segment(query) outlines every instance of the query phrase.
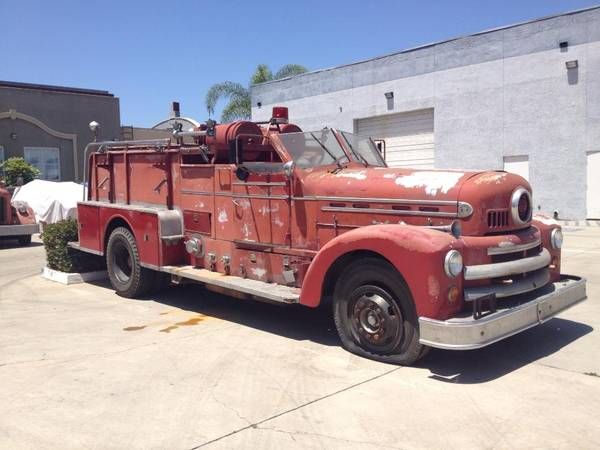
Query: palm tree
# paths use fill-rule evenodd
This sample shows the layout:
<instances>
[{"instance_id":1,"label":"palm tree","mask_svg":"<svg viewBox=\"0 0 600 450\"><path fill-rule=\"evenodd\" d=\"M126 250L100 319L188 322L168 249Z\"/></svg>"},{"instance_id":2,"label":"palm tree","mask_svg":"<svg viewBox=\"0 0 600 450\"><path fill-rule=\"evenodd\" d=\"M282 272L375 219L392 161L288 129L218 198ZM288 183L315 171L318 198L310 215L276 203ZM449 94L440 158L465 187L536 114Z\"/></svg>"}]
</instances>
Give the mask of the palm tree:
<instances>
[{"instance_id":1,"label":"palm tree","mask_svg":"<svg viewBox=\"0 0 600 450\"><path fill-rule=\"evenodd\" d=\"M239 83L229 81L225 81L214 85L209 89L206 95L205 102L208 113L212 115L217 102L222 98L229 98L229 101L222 111L221 122L229 122L238 119L249 119L251 116L251 102L250 87L245 87ZM287 64L280 68L274 75L267 65L259 64L251 78L250 82L250 86L268 81L280 79L307 72L306 67L296 64Z\"/></svg>"}]
</instances>

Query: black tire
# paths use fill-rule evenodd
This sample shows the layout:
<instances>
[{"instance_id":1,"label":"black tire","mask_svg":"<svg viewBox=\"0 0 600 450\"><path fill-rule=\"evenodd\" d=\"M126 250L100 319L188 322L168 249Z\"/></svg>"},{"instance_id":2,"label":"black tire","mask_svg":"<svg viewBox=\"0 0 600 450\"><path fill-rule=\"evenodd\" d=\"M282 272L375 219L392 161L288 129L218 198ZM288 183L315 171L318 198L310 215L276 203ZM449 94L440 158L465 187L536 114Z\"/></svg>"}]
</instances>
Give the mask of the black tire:
<instances>
[{"instance_id":1,"label":"black tire","mask_svg":"<svg viewBox=\"0 0 600 450\"><path fill-rule=\"evenodd\" d=\"M333 311L335 324L343 347L352 353L378 361L403 365L411 365L426 353L426 348L419 343L419 335L418 320L413 300L409 290L399 273L386 261L373 257L367 257L352 263L343 271L334 288Z\"/></svg>"},{"instance_id":2,"label":"black tire","mask_svg":"<svg viewBox=\"0 0 600 450\"><path fill-rule=\"evenodd\" d=\"M21 246L26 246L30 245L32 240L32 236L30 235L21 235L17 237L18 241L18 244Z\"/></svg>"},{"instance_id":3,"label":"black tire","mask_svg":"<svg viewBox=\"0 0 600 450\"><path fill-rule=\"evenodd\" d=\"M108 272L111 284L118 295L129 298L133 298L141 296L148 293L154 286L154 271L145 268L141 266L138 249L135 238L129 229L122 227L114 229L108 240L106 255L106 260Z\"/></svg>"}]
</instances>

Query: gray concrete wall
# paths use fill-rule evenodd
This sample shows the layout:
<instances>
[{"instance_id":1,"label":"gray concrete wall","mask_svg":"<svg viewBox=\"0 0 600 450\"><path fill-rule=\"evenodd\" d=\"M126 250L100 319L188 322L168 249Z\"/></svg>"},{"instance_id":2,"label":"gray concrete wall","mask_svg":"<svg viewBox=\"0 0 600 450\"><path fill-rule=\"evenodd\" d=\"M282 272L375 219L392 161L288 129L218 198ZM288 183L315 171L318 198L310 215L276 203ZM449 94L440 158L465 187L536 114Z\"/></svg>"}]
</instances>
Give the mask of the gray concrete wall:
<instances>
[{"instance_id":1,"label":"gray concrete wall","mask_svg":"<svg viewBox=\"0 0 600 450\"><path fill-rule=\"evenodd\" d=\"M454 40L346 66L314 72L252 87L253 120L269 119L272 105L284 105L290 107L290 119L307 130L327 126L353 130L355 119L433 107L435 114L435 143L436 167L503 169L503 156L529 155L530 177L534 190L534 202L540 211L551 212L557 208L563 218L584 218L586 213L586 152L600 150L600 9L591 9ZM383 93L394 91L394 107L390 111ZM578 60L578 69L566 70L565 61ZM559 49L560 41L569 41L567 51Z\"/></svg>"},{"instance_id":2,"label":"gray concrete wall","mask_svg":"<svg viewBox=\"0 0 600 450\"><path fill-rule=\"evenodd\" d=\"M12 110L33 117L57 132L77 135L79 170L79 181L83 175L83 149L94 138L88 127L89 122L95 120L101 124L99 139L104 140L120 139L120 121L119 98L107 95L96 95L77 93L58 92L35 89L28 89L0 86L0 114ZM33 124L23 120L0 119L0 146L4 146L6 158L13 156L23 156L23 147L28 146L59 147L60 151L62 181L74 180L75 176L72 141L55 137ZM17 139L10 138L11 133L16 133Z\"/></svg>"}]
</instances>

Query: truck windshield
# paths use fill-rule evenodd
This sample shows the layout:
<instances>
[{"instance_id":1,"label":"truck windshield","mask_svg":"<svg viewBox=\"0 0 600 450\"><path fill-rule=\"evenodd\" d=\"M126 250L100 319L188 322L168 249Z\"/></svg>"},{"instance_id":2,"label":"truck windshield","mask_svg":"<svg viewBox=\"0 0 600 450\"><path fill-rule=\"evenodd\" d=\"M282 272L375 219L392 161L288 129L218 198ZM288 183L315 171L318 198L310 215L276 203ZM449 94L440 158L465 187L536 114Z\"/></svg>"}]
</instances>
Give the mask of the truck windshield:
<instances>
[{"instance_id":1,"label":"truck windshield","mask_svg":"<svg viewBox=\"0 0 600 450\"><path fill-rule=\"evenodd\" d=\"M346 132L337 132L344 145L348 151L347 155L336 138L333 129L324 129L319 131L290 133L281 134L278 136L299 168L310 168L333 164L340 166L347 163L351 160L367 166L374 166L385 167L386 165L381 155L370 138L356 135Z\"/></svg>"},{"instance_id":2,"label":"truck windshield","mask_svg":"<svg viewBox=\"0 0 600 450\"><path fill-rule=\"evenodd\" d=\"M371 138L357 135L347 132L342 131L340 133L353 155L357 160L357 161L366 165L385 167L386 165L380 153Z\"/></svg>"},{"instance_id":3,"label":"truck windshield","mask_svg":"<svg viewBox=\"0 0 600 450\"><path fill-rule=\"evenodd\" d=\"M311 168L325 165L334 164L340 165L349 162L348 157L340 145L331 129L325 129L313 132L301 132L280 134L279 138L298 167L303 168Z\"/></svg>"}]
</instances>

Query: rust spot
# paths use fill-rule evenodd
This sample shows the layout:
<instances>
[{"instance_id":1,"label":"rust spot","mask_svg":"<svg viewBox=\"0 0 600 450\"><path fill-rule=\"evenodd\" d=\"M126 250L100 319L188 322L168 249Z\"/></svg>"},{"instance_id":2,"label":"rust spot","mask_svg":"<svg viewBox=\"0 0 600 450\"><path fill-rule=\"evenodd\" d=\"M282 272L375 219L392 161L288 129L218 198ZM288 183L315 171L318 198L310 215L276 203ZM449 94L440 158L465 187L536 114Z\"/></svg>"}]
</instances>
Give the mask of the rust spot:
<instances>
[{"instance_id":1,"label":"rust spot","mask_svg":"<svg viewBox=\"0 0 600 450\"><path fill-rule=\"evenodd\" d=\"M147 325L142 325L144 326L131 326L123 328L123 331L136 331L141 330L147 327L145 326Z\"/></svg>"},{"instance_id":2,"label":"rust spot","mask_svg":"<svg viewBox=\"0 0 600 450\"><path fill-rule=\"evenodd\" d=\"M163 329L159 330L159 332L168 333L169 333L173 330L178 328L178 326L174 325L172 325L168 327Z\"/></svg>"},{"instance_id":3,"label":"rust spot","mask_svg":"<svg viewBox=\"0 0 600 450\"><path fill-rule=\"evenodd\" d=\"M176 325L181 326L191 326L196 325L200 322L204 320L204 317L200 316L196 316L187 320L188 321L180 322L176 323Z\"/></svg>"},{"instance_id":4,"label":"rust spot","mask_svg":"<svg viewBox=\"0 0 600 450\"><path fill-rule=\"evenodd\" d=\"M434 276L430 275L428 278L428 292L430 296L431 301L433 302L437 302L439 298L440 292L440 286L439 282Z\"/></svg>"}]
</instances>

